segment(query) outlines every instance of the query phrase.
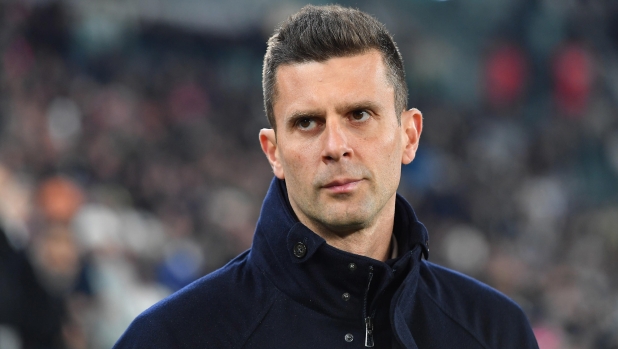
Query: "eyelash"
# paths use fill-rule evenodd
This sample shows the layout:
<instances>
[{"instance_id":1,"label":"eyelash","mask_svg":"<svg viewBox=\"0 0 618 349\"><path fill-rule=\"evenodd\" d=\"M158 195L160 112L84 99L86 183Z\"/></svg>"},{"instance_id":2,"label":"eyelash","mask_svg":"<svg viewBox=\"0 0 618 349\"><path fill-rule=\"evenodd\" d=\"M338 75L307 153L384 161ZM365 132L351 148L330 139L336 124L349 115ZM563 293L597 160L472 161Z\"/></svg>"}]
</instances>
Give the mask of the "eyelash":
<instances>
[{"instance_id":1,"label":"eyelash","mask_svg":"<svg viewBox=\"0 0 618 349\"><path fill-rule=\"evenodd\" d=\"M303 129L308 129L306 128L300 127L300 124L304 122L317 122L314 118L308 117L300 117L302 118L298 118L294 123L294 125L296 128Z\"/></svg>"},{"instance_id":2,"label":"eyelash","mask_svg":"<svg viewBox=\"0 0 618 349\"><path fill-rule=\"evenodd\" d=\"M371 113L369 111L362 109L360 110L355 110L351 113L354 120L355 121L362 121L360 120L355 118L355 116L363 113L367 115L369 117L371 117Z\"/></svg>"},{"instance_id":3,"label":"eyelash","mask_svg":"<svg viewBox=\"0 0 618 349\"><path fill-rule=\"evenodd\" d=\"M300 127L300 124L304 122L311 122L318 123L318 119L317 121L316 118L312 117L300 117L293 123L294 127L300 129L305 130L309 128L311 126L304 128L306 127ZM360 120L364 118L364 116L357 120L354 116L362 114L366 114L367 118L371 117L373 115L368 110L362 109L358 109L360 110L355 110L350 113L352 121L357 122L362 122L367 120Z\"/></svg>"}]
</instances>

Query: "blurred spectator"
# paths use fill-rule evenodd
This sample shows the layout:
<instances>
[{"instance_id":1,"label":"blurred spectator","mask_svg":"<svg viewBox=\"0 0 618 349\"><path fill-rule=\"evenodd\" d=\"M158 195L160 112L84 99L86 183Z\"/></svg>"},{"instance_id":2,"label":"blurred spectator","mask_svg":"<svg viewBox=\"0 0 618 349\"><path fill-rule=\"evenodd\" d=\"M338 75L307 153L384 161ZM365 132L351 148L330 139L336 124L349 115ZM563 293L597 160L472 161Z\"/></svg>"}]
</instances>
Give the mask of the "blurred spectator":
<instances>
[{"instance_id":1,"label":"blurred spectator","mask_svg":"<svg viewBox=\"0 0 618 349\"><path fill-rule=\"evenodd\" d=\"M60 348L64 347L62 335L62 323L65 316L62 298L49 294L36 277L35 272L24 252L15 250L10 244L4 231L0 230L0 344L3 349Z\"/></svg>"},{"instance_id":2,"label":"blurred spectator","mask_svg":"<svg viewBox=\"0 0 618 349\"><path fill-rule=\"evenodd\" d=\"M594 77L592 57L583 46L572 42L571 44L566 45L557 52L554 62L553 69L555 84L554 96L556 105L561 112L570 117L581 117L589 101Z\"/></svg>"},{"instance_id":3,"label":"blurred spectator","mask_svg":"<svg viewBox=\"0 0 618 349\"><path fill-rule=\"evenodd\" d=\"M526 58L523 51L514 45L503 44L490 52L485 68L486 79L485 86L488 101L492 106L500 108L512 107L514 103L523 97L528 77Z\"/></svg>"}]
</instances>

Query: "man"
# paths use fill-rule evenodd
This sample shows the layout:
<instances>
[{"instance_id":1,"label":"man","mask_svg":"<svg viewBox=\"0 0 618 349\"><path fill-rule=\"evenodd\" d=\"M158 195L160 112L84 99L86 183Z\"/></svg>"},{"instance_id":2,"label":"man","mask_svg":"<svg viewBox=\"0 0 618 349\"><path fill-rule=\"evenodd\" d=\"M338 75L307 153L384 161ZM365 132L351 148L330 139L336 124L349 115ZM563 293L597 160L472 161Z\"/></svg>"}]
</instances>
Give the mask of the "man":
<instances>
[{"instance_id":1,"label":"man","mask_svg":"<svg viewBox=\"0 0 618 349\"><path fill-rule=\"evenodd\" d=\"M3 228L0 226L0 348L64 348L62 332L64 313L64 302L60 299L49 294L37 277L36 273L25 252L14 248L11 244Z\"/></svg>"},{"instance_id":2,"label":"man","mask_svg":"<svg viewBox=\"0 0 618 349\"><path fill-rule=\"evenodd\" d=\"M422 115L417 109L406 109L407 94L402 59L395 44L383 25L365 13L336 6L317 7L307 6L287 20L269 40L264 62L263 77L265 109L272 128L260 131L260 142L276 176L264 201L252 248L219 270L206 276L149 309L137 318L114 348L336 348L538 348L525 316L517 305L493 289L462 275L427 262L428 252L427 232L406 200L396 194L402 165L414 159L422 129Z\"/></svg>"}]
</instances>

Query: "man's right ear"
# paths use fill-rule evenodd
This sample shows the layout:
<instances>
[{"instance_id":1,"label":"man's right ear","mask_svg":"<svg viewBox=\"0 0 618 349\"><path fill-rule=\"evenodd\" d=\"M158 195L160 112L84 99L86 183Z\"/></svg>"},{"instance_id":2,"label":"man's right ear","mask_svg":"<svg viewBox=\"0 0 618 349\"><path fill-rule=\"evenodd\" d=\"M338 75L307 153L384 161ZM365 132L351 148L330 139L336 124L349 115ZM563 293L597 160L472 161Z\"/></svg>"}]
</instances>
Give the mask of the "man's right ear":
<instances>
[{"instance_id":1,"label":"man's right ear","mask_svg":"<svg viewBox=\"0 0 618 349\"><path fill-rule=\"evenodd\" d=\"M269 162L273 170L274 175L281 180L285 179L283 168L279 158L279 154L277 144L276 135L274 129L261 129L259 133L259 139L261 147Z\"/></svg>"}]
</instances>

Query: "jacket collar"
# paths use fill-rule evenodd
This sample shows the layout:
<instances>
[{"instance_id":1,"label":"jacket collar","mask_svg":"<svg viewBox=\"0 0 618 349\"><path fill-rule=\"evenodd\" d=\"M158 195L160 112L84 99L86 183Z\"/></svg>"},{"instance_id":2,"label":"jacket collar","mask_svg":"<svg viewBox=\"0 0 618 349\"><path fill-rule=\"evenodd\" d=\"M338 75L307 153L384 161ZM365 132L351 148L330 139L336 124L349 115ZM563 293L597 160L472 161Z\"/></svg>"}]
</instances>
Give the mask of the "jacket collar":
<instances>
[{"instance_id":1,"label":"jacket collar","mask_svg":"<svg viewBox=\"0 0 618 349\"><path fill-rule=\"evenodd\" d=\"M398 258L383 262L337 249L327 244L323 239L298 221L289 203L284 181L274 178L264 201L255 234L250 256L276 287L295 300L326 315L343 320L355 321L366 316L371 309L376 307L386 293L393 293L410 274L423 256L428 257L428 238L426 229L418 220L412 208L404 198L397 195L395 214L394 233L398 242ZM343 296L346 292L350 297Z\"/></svg>"}]
</instances>

